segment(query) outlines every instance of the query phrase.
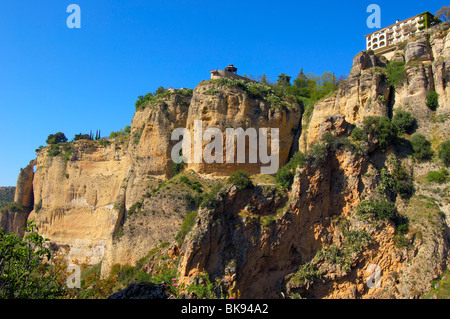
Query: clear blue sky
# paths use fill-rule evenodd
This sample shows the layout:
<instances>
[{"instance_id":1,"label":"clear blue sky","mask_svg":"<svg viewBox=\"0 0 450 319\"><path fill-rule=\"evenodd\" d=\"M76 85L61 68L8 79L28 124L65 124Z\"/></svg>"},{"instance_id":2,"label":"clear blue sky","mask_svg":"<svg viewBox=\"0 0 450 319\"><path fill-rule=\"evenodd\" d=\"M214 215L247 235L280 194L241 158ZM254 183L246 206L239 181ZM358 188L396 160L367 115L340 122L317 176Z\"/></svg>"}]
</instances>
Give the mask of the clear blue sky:
<instances>
[{"instance_id":1,"label":"clear blue sky","mask_svg":"<svg viewBox=\"0 0 450 319\"><path fill-rule=\"evenodd\" d=\"M15 185L21 167L25 167L35 156L35 149L44 144L48 134L63 131L70 140L77 133L101 130L103 136L129 125L134 113L134 103L138 95L155 91L158 86L194 88L201 81L209 78L209 71L233 63L240 74L257 75L264 73L274 78L282 72L295 77L300 69L317 74L330 71L340 75L349 73L353 57L365 47L364 35L376 31L366 26L367 6L372 3L380 4L382 27L425 11L435 12L446 4L441 1L271 1L210 1L176 1L60 0L30 1L2 1L0 8L0 186ZM81 7L81 29L68 29L66 7L73 2Z\"/></svg>"}]
</instances>

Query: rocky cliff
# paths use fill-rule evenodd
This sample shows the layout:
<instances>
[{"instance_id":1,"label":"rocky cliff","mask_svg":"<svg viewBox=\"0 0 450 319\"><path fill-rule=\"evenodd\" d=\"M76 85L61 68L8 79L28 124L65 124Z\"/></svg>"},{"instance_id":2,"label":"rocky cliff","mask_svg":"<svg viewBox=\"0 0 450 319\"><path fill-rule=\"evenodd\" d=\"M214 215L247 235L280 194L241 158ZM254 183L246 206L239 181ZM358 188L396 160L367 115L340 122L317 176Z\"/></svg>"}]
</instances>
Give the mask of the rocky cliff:
<instances>
[{"instance_id":1,"label":"rocky cliff","mask_svg":"<svg viewBox=\"0 0 450 319\"><path fill-rule=\"evenodd\" d=\"M205 272L225 290L244 298L294 298L298 296L309 298L402 298L419 297L429 290L431 281L439 276L446 267L448 260L448 235L446 223L441 214L433 208L419 212L426 204L416 197L402 209L401 215L414 220L414 228L408 236L406 247L399 245L395 222L366 220L354 213L362 200L376 194L379 187L383 158L375 160L348 150L333 150L330 146L320 164L311 163L298 169L291 192L287 195L274 188L257 186L251 189L239 190L234 186L218 195L219 207L200 210L195 226L181 247L179 270L180 282L188 285L196 283L196 278ZM371 290L368 284L374 272L374 265L379 267L381 287Z\"/></svg>"},{"instance_id":2,"label":"rocky cliff","mask_svg":"<svg viewBox=\"0 0 450 319\"><path fill-rule=\"evenodd\" d=\"M162 241L172 241L189 207L189 202L184 198L190 189L184 184L172 188L165 182L174 175L171 154L173 146L179 142L171 139L171 132L177 128L187 128L194 137L194 121L201 120L205 131L208 127L228 127L276 128L280 128L280 166L287 161L294 138L291 133L296 130L301 116L299 105L294 103L290 108L278 108L262 98L251 97L243 88L210 81L199 84L192 94L172 93L137 110L132 121L131 131L127 136L99 141L81 140L64 144L58 148L59 154L55 156L51 151L55 146L50 145L38 151L37 157L19 176L15 201L29 208L24 218L10 223L13 230L24 227L27 215L32 210L27 219L36 221L42 235L58 246L70 246L69 259L95 264L102 261L105 273L113 263L130 264L146 255L149 249ZM261 163L232 165L221 167L202 163L185 163L184 169L202 174L198 177L205 191L217 183L211 177L224 176L242 168L255 172L260 170ZM224 135L223 140L224 155L226 144ZM202 141L204 147L208 142Z\"/></svg>"},{"instance_id":3,"label":"rocky cliff","mask_svg":"<svg viewBox=\"0 0 450 319\"><path fill-rule=\"evenodd\" d=\"M417 120L416 131L431 140L434 148L449 137L450 112L449 89L449 43L448 24L418 35L397 49L392 60L364 51L355 56L349 77L334 93L320 100L304 111L300 101L276 96L269 88L256 82L218 79L202 82L191 93L185 90L172 91L137 108L131 126L131 132L118 137L96 141L84 140L45 147L37 152L37 156L18 177L15 200L26 209L19 215L13 212L0 216L3 227L17 232L28 220L35 220L41 234L57 246L70 248L69 259L92 264L102 263L102 273L106 276L114 264L134 264L163 242L173 243L172 259L179 258L178 269L180 283L191 284L204 272L224 289L244 298L278 298L291 297L326 298L419 297L429 290L431 281L441 274L448 264L448 223L450 219L448 184L437 186L422 182L427 171L440 169L438 161L418 163L402 150L391 148L385 153L372 147L377 141L355 142L348 136L369 116L392 116L399 109L409 111ZM249 147L245 148L247 163L231 164L184 163L180 175L171 158L171 151L178 142L170 137L174 129L185 127L193 138L197 120L202 120L203 129L216 127L223 132L227 128L279 128L279 164L282 168L298 150L307 154L305 162L294 171L292 186L287 190L275 185L273 177L265 179L259 173L263 164L260 158L254 163L248 163ZM361 204L368 200L381 201L380 189L386 190L386 171L395 176L396 167L404 167L414 181L415 193L408 198L384 193L399 212L394 219L373 220L356 213ZM253 187L240 189L227 183L226 177L240 169L253 174ZM187 214L198 210L194 226L185 239L177 235ZM395 61L404 66L405 78L393 84L388 67ZM373 264L380 272L381 287L373 289L366 285L373 270ZM433 90L439 94L439 107L434 111L427 106L427 94ZM217 150L226 155L226 137L221 135ZM209 142L206 138L201 143L204 150ZM190 153L197 155L193 144Z\"/></svg>"},{"instance_id":4,"label":"rocky cliff","mask_svg":"<svg viewBox=\"0 0 450 319\"><path fill-rule=\"evenodd\" d=\"M439 170L439 163L424 164L405 159L402 165L411 169L416 193L410 198L394 197L399 213L398 218L408 220L408 234L404 237L398 230L398 221L379 221L375 223L362 219L355 212L360 202L376 195L383 186L383 170L390 166L387 154L372 151L370 147L354 151L339 143L335 146L328 144L320 164L308 163L296 172L292 189L283 204L275 205L275 198L283 198L282 194L258 196L262 191L260 187L239 191L234 187L219 196L220 206L200 211L196 224L181 248L179 271L181 281L186 284L195 283L196 278L205 271L225 289L245 298L278 298L299 296L310 298L411 298L423 296L430 288L431 281L437 278L448 265L448 225L449 219L448 188L437 188L422 182L427 170ZM326 133L345 138L355 126L360 126L367 116L392 116L399 109L410 112L417 121L416 131L437 144L449 138L448 51L448 25L417 36L397 49L392 62L365 50L356 56L348 79L342 83L336 93L317 102L309 115L303 117L299 145L300 152L310 153L313 144L321 142ZM406 75L401 83L389 83L388 65L395 61L404 66ZM432 89L439 93L439 107L434 111L427 106L427 95ZM379 270L381 286L374 289L368 283L374 274L374 269ZM391 155L398 159L408 156L393 149Z\"/></svg>"},{"instance_id":5,"label":"rocky cliff","mask_svg":"<svg viewBox=\"0 0 450 319\"><path fill-rule=\"evenodd\" d=\"M368 116L392 116L396 109L401 109L411 112L418 122L418 131L428 137L438 136L445 141L449 135L448 125L430 125L430 118L448 118L450 103L449 99L450 93L448 85L449 49L450 41L447 26L438 27L428 33L422 33L411 39L402 46L398 46L391 61L405 62L406 79L394 87L387 82L387 66L388 62L384 56L377 56L371 51L363 51L355 56L349 77L341 85L336 93L316 103L310 116L303 118L302 125L304 129L299 141L301 151L306 151L308 146L318 141L320 134L320 127L325 119L331 115L342 114L347 122L353 124L359 124ZM439 95L439 107L434 114L426 104L426 97L431 90L435 90Z\"/></svg>"}]
</instances>

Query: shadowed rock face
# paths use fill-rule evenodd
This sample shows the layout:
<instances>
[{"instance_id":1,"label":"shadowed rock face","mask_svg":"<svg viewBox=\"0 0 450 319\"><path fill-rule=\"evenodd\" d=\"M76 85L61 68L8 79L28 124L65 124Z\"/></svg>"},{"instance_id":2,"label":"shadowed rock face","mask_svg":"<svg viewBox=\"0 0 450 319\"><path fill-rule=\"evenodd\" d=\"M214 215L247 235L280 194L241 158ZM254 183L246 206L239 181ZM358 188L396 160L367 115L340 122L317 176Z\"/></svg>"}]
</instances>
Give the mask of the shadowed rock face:
<instances>
[{"instance_id":1,"label":"shadowed rock face","mask_svg":"<svg viewBox=\"0 0 450 319\"><path fill-rule=\"evenodd\" d=\"M423 240L413 240L409 249L399 248L396 243L396 229L393 221L380 221L376 224L360 221L353 212L361 200L376 196L380 178L375 172L379 171L384 160L363 156L344 150L333 151L329 148L321 164L308 164L297 170L291 192L287 195L270 188L263 190L260 186L250 189L240 190L232 187L215 197L220 204L216 208L210 207L199 211L195 225L181 247L179 267L179 282L188 285L196 282L197 277L207 272L211 280L220 283L223 290L235 293L241 298L283 298L293 293L298 293L307 298L406 298L422 295L428 288L429 282L445 269L448 247L445 236L445 221L434 219L431 223L438 223L433 230L425 231L431 224L423 228ZM361 251L351 250L348 261L348 269L343 268L339 261L329 261L340 257L348 242L348 232L365 232L371 240ZM299 267L309 263L328 247L336 247L338 254L325 253L314 266L321 275L310 282L297 282L295 277ZM370 289L366 282L373 271L372 265L377 265L381 272L381 289ZM421 266L429 270L417 274ZM359 240L352 244L359 245Z\"/></svg>"},{"instance_id":2,"label":"shadowed rock face","mask_svg":"<svg viewBox=\"0 0 450 319\"><path fill-rule=\"evenodd\" d=\"M32 160L27 167L21 170L18 178L16 190L14 198L14 202L15 202L25 207L32 208L34 201L33 189L34 167L36 164L35 160Z\"/></svg>"},{"instance_id":3,"label":"shadowed rock face","mask_svg":"<svg viewBox=\"0 0 450 319\"><path fill-rule=\"evenodd\" d=\"M367 161L363 158L359 158L349 153L335 154L330 153L322 165L316 167L308 166L297 172L292 191L289 195L290 201L286 206L287 199L275 190L264 190L267 194L263 196L257 195L263 192L260 187L239 191L235 188L230 188L223 196L219 208L200 211L195 227L183 244L179 269L181 283L189 284L199 274L206 270L214 281L218 279L226 284L226 288L239 291L241 298L280 298L284 276L295 271L300 264L310 260L323 245L331 243L337 239L331 230L330 217L345 215L360 202L358 184L363 182L360 174L367 169ZM274 222L265 225L263 220L269 216L276 216Z\"/></svg>"},{"instance_id":4,"label":"shadowed rock face","mask_svg":"<svg viewBox=\"0 0 450 319\"><path fill-rule=\"evenodd\" d=\"M12 232L22 236L24 232L22 229L26 227L29 214L33 208L34 200L33 189L34 167L36 165L34 160L30 162L28 166L22 169L19 175L16 189L14 197L14 202L22 206L14 209L7 209L4 213L0 213L0 227L4 229L7 232Z\"/></svg>"}]
</instances>

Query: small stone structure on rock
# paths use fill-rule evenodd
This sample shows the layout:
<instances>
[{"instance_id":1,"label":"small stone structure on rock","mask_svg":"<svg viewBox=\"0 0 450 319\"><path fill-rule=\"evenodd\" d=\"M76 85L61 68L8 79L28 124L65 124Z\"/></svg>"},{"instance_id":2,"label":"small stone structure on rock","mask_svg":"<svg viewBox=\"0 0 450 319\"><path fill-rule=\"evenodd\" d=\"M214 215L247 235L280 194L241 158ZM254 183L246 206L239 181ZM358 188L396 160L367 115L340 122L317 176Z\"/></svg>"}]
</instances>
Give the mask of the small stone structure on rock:
<instances>
[{"instance_id":1,"label":"small stone structure on rock","mask_svg":"<svg viewBox=\"0 0 450 319\"><path fill-rule=\"evenodd\" d=\"M214 70L210 72L211 74L211 79L216 79L225 77L226 78L232 78L240 80L249 81L247 82L253 81L248 78L241 76L237 74L237 68L232 64L230 64L230 65L224 68L224 70Z\"/></svg>"}]
</instances>

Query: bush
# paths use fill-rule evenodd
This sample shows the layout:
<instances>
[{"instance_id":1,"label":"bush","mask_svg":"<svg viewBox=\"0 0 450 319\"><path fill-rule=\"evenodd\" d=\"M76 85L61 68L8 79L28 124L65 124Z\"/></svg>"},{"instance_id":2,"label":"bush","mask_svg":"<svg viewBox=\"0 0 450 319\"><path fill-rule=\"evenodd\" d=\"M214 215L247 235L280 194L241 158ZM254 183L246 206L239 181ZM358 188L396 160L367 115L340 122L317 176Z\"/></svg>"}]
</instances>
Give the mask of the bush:
<instances>
[{"instance_id":1,"label":"bush","mask_svg":"<svg viewBox=\"0 0 450 319\"><path fill-rule=\"evenodd\" d=\"M144 96L140 95L135 103L135 107L136 111L145 108L148 104L153 103L158 103L163 101L171 96L171 92L163 87L161 86L153 93L148 93Z\"/></svg>"},{"instance_id":2,"label":"bush","mask_svg":"<svg viewBox=\"0 0 450 319\"><path fill-rule=\"evenodd\" d=\"M137 202L135 203L128 209L127 214L130 218L133 214L140 212L140 211L142 207L142 202Z\"/></svg>"},{"instance_id":3,"label":"bush","mask_svg":"<svg viewBox=\"0 0 450 319\"><path fill-rule=\"evenodd\" d=\"M439 106L439 102L438 101L439 95L433 90L427 94L426 101L427 106L432 110L436 110Z\"/></svg>"},{"instance_id":4,"label":"bush","mask_svg":"<svg viewBox=\"0 0 450 319\"><path fill-rule=\"evenodd\" d=\"M378 190L380 194L386 198L393 200L394 200L397 194L397 183L393 176L390 174L386 168L382 168L380 172L380 182L378 186Z\"/></svg>"},{"instance_id":5,"label":"bush","mask_svg":"<svg viewBox=\"0 0 450 319\"><path fill-rule=\"evenodd\" d=\"M135 145L138 145L140 141L140 139L142 135L142 131L136 131L133 135L134 140L133 141Z\"/></svg>"},{"instance_id":6,"label":"bush","mask_svg":"<svg viewBox=\"0 0 450 319\"><path fill-rule=\"evenodd\" d=\"M330 132L328 132L323 135L322 140L328 147L331 150L335 151L341 150L345 148L352 150L354 146L353 145L348 137L339 137L334 135Z\"/></svg>"},{"instance_id":7,"label":"bush","mask_svg":"<svg viewBox=\"0 0 450 319\"><path fill-rule=\"evenodd\" d=\"M188 180L190 179L185 176L184 175L180 177L180 181L188 185L190 188L198 193L202 193L203 191L202 185L198 181L194 181Z\"/></svg>"},{"instance_id":8,"label":"bush","mask_svg":"<svg viewBox=\"0 0 450 319\"><path fill-rule=\"evenodd\" d=\"M179 174L183 170L185 163L183 162L177 163L173 162L172 167L173 171L173 175L175 176Z\"/></svg>"},{"instance_id":9,"label":"bush","mask_svg":"<svg viewBox=\"0 0 450 319\"><path fill-rule=\"evenodd\" d=\"M174 161L172 163L172 168L174 177L175 176L179 174L184 169L185 165L184 158L181 152L178 156L177 161L180 160L182 160L178 163ZM185 177L184 175L183 177Z\"/></svg>"},{"instance_id":10,"label":"bush","mask_svg":"<svg viewBox=\"0 0 450 319\"><path fill-rule=\"evenodd\" d=\"M366 231L358 229L354 229L356 230L348 230L344 231L344 243L351 252L359 253L360 252L366 247L369 245L372 240L372 238L370 234Z\"/></svg>"},{"instance_id":11,"label":"bush","mask_svg":"<svg viewBox=\"0 0 450 319\"><path fill-rule=\"evenodd\" d=\"M449 174L449 172L445 169L444 168L439 171L431 171L427 173L426 177L425 177L427 181L437 183L442 183L446 182Z\"/></svg>"},{"instance_id":12,"label":"bush","mask_svg":"<svg viewBox=\"0 0 450 319\"><path fill-rule=\"evenodd\" d=\"M433 156L433 152L431 148L431 144L430 142L426 140L425 136L424 136L420 134L417 134L412 137L411 141L411 145L414 151L413 157L418 160L420 161L424 161L429 160Z\"/></svg>"},{"instance_id":13,"label":"bush","mask_svg":"<svg viewBox=\"0 0 450 319\"><path fill-rule=\"evenodd\" d=\"M392 175L395 181L395 189L398 195L400 195L403 199L411 197L415 190L413 180L410 173L408 173L406 167L393 155L388 156L388 161L390 164Z\"/></svg>"},{"instance_id":14,"label":"bush","mask_svg":"<svg viewBox=\"0 0 450 319\"><path fill-rule=\"evenodd\" d=\"M363 200L356 209L356 214L364 216L364 215L368 216L373 217L380 220L394 220L397 216L397 210L394 203L385 200L377 201L367 200Z\"/></svg>"},{"instance_id":15,"label":"bush","mask_svg":"<svg viewBox=\"0 0 450 319\"><path fill-rule=\"evenodd\" d=\"M288 189L290 189L292 185L296 170L299 165L304 165L305 161L305 156L303 153L299 152L295 154L294 155L286 165L277 172L276 177L276 183L282 187Z\"/></svg>"},{"instance_id":16,"label":"bush","mask_svg":"<svg viewBox=\"0 0 450 319\"><path fill-rule=\"evenodd\" d=\"M127 126L126 128L122 130L122 129L119 131L115 131L117 132L112 131L109 136L110 139L114 139L114 138L126 136L128 134L130 134L131 130L128 132L124 131L130 126Z\"/></svg>"},{"instance_id":17,"label":"bush","mask_svg":"<svg viewBox=\"0 0 450 319\"><path fill-rule=\"evenodd\" d=\"M60 153L61 155L61 149L60 151L59 145L55 144L52 144L50 149L49 149L47 153L49 157L54 157L59 155Z\"/></svg>"},{"instance_id":18,"label":"bush","mask_svg":"<svg viewBox=\"0 0 450 319\"><path fill-rule=\"evenodd\" d=\"M327 152L327 145L321 143L317 143L312 145L311 145L308 151L308 153L306 157L306 162L312 166L319 165L325 161L328 153Z\"/></svg>"},{"instance_id":19,"label":"bush","mask_svg":"<svg viewBox=\"0 0 450 319\"><path fill-rule=\"evenodd\" d=\"M207 194L198 194L194 197L194 201L196 205L200 206L202 208L208 207L209 208L217 208L220 203L220 199L216 198L217 194L219 193L223 186L222 184L218 184Z\"/></svg>"},{"instance_id":20,"label":"bush","mask_svg":"<svg viewBox=\"0 0 450 319\"><path fill-rule=\"evenodd\" d=\"M39 213L39 212L42 208L42 198L35 206L34 208L35 212L35 213Z\"/></svg>"},{"instance_id":21,"label":"bush","mask_svg":"<svg viewBox=\"0 0 450 319\"><path fill-rule=\"evenodd\" d=\"M363 122L363 126L362 130L366 135L370 135L377 140L378 145L383 152L386 151L387 147L394 143L397 138L397 127L392 123L388 117L384 116L380 116L378 117L374 116L370 116L365 118Z\"/></svg>"},{"instance_id":22,"label":"bush","mask_svg":"<svg viewBox=\"0 0 450 319\"><path fill-rule=\"evenodd\" d=\"M159 86L155 92L154 96L155 94L155 96L159 95L163 95L165 94L167 90L162 86Z\"/></svg>"},{"instance_id":23,"label":"bush","mask_svg":"<svg viewBox=\"0 0 450 319\"><path fill-rule=\"evenodd\" d=\"M397 127L399 135L400 134L406 134L404 133L410 134L413 130L416 124L416 121L414 117L412 117L411 113L407 112L403 110L396 110L396 111L392 120L392 123Z\"/></svg>"},{"instance_id":24,"label":"bush","mask_svg":"<svg viewBox=\"0 0 450 319\"><path fill-rule=\"evenodd\" d=\"M295 171L294 171L286 165L284 167L277 171L276 176L276 183L283 188L288 189L290 189L292 185L295 173Z\"/></svg>"},{"instance_id":25,"label":"bush","mask_svg":"<svg viewBox=\"0 0 450 319\"><path fill-rule=\"evenodd\" d=\"M228 182L229 183L235 186L239 189L241 190L242 189L249 188L253 187L253 184L248 173L243 170L239 170L230 175Z\"/></svg>"},{"instance_id":26,"label":"bush","mask_svg":"<svg viewBox=\"0 0 450 319\"><path fill-rule=\"evenodd\" d=\"M403 234L402 233L398 233L393 237L394 243L397 248L401 248L409 246L410 242L408 238Z\"/></svg>"},{"instance_id":27,"label":"bush","mask_svg":"<svg viewBox=\"0 0 450 319\"><path fill-rule=\"evenodd\" d=\"M74 141L83 140L92 140L92 138L90 134L86 134L78 133L80 134L75 134L73 141L74 139Z\"/></svg>"},{"instance_id":28,"label":"bush","mask_svg":"<svg viewBox=\"0 0 450 319\"><path fill-rule=\"evenodd\" d=\"M51 134L49 135L46 141L47 144L55 144L66 143L68 139L66 137L63 132L57 132L59 133Z\"/></svg>"},{"instance_id":29,"label":"bush","mask_svg":"<svg viewBox=\"0 0 450 319\"><path fill-rule=\"evenodd\" d=\"M364 133L363 130L358 127L355 127L352 131L350 136L353 140L360 141L367 141L367 137Z\"/></svg>"},{"instance_id":30,"label":"bush","mask_svg":"<svg viewBox=\"0 0 450 319\"><path fill-rule=\"evenodd\" d=\"M181 226L181 227L176 236L175 239L178 243L181 246L186 236L190 231L195 224L196 216L197 218L197 213L196 211L192 211L187 213Z\"/></svg>"},{"instance_id":31,"label":"bush","mask_svg":"<svg viewBox=\"0 0 450 319\"><path fill-rule=\"evenodd\" d=\"M22 239L12 233L7 233L0 227L0 299L41 299L54 298L63 294L64 289L59 281L60 279L55 272L51 271L50 267L47 263L51 257L51 251L46 246L46 240L37 234L37 228L34 224L29 222L25 231L25 235Z\"/></svg>"},{"instance_id":32,"label":"bush","mask_svg":"<svg viewBox=\"0 0 450 319\"><path fill-rule=\"evenodd\" d=\"M409 198L413 194L415 190L414 185L411 179L407 179L409 180L401 180L397 181L396 186L396 190L400 197L405 198Z\"/></svg>"},{"instance_id":33,"label":"bush","mask_svg":"<svg viewBox=\"0 0 450 319\"><path fill-rule=\"evenodd\" d=\"M387 67L388 78L387 80L389 84L393 87L396 87L402 85L405 81L407 77L406 71L405 68L405 63L400 61L391 61Z\"/></svg>"},{"instance_id":34,"label":"bush","mask_svg":"<svg viewBox=\"0 0 450 319\"><path fill-rule=\"evenodd\" d=\"M440 144L438 152L438 156L443 162L446 166L450 166L450 140L448 140Z\"/></svg>"}]
</instances>

